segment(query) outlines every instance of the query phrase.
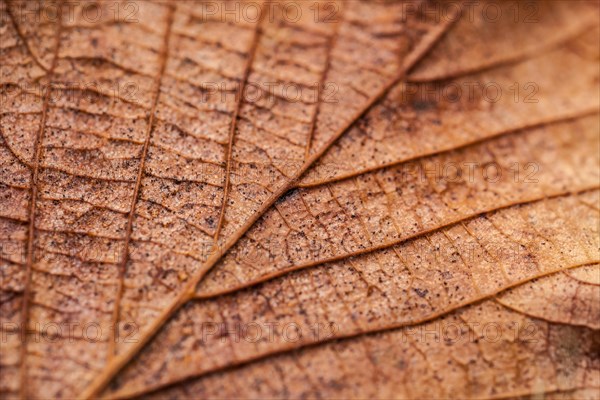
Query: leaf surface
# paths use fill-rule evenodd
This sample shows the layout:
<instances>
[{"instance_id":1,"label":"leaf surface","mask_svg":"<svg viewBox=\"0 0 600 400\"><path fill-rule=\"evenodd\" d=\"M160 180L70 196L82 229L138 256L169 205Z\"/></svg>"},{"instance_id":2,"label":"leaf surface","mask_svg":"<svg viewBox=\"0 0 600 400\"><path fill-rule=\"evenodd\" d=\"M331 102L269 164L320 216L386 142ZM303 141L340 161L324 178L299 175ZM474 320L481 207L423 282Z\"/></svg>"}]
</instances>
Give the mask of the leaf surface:
<instances>
[{"instance_id":1,"label":"leaf surface","mask_svg":"<svg viewBox=\"0 0 600 400\"><path fill-rule=\"evenodd\" d=\"M600 106L600 96L595 88L599 79L597 64L599 53L597 44L598 30L594 28L557 47L519 62L449 79L426 82L403 82L398 85L327 152L300 182L299 186L312 186L356 175L368 171L406 161L421 156L459 147L512 131L596 111ZM454 43L460 43L462 39L458 32L451 31L447 36ZM564 70L577 70L577 74L565 74Z\"/></svg>"},{"instance_id":2,"label":"leaf surface","mask_svg":"<svg viewBox=\"0 0 600 400\"><path fill-rule=\"evenodd\" d=\"M508 2L483 1L464 4L460 19L453 28L451 33L437 43L427 56L422 59L411 73L409 79L413 81L435 81L464 75L470 72L523 60L546 51L570 38L580 35L582 31L594 25L597 20L597 4L590 2L569 3L560 1L552 2L531 2L519 5ZM514 37L519 37L519 45L515 46ZM443 8L451 9L451 5Z\"/></svg>"},{"instance_id":3,"label":"leaf surface","mask_svg":"<svg viewBox=\"0 0 600 400\"><path fill-rule=\"evenodd\" d=\"M44 67L47 90L40 97L28 82L15 81L26 73L3 71L3 83L10 107L2 110L6 147L31 173L28 187L7 186L5 199L11 220L20 217L7 230L7 237L27 249L21 272L15 273L22 296L14 296L21 307L19 322L24 337L17 351L21 385L11 380L9 391L20 390L23 396L42 392L54 396L72 396L81 392L97 374L114 375L139 346L125 340L135 328L141 337L149 337L185 298L212 262L204 254L218 243L232 243L308 164L304 160L312 152L317 155L381 94L443 31L449 23L396 17L400 4L350 2L334 23L309 17L309 3L302 4L304 18L291 25L280 16L262 12L253 21L206 19L195 3L139 2L139 23L124 18L111 20L107 2L102 5L105 18L91 24L85 14L91 3L77 4L73 10L54 18L55 44L48 60L40 61L36 33L26 34L33 26L14 17L3 32L23 56L18 69L30 62ZM95 341L61 335L51 341L29 341L39 325L97 326L101 336ZM347 103L333 120L317 116L323 84L329 78ZM33 94L38 116L33 124L19 121L29 115L20 103ZM7 15L20 15L28 2L3 2ZM279 89L290 85L303 89L301 99L292 98ZM28 14L35 22L47 17L46 7L34 7ZM373 55L348 65L353 54L367 51ZM317 96L306 95L313 85Z\"/></svg>"},{"instance_id":4,"label":"leaf surface","mask_svg":"<svg viewBox=\"0 0 600 400\"><path fill-rule=\"evenodd\" d=\"M294 191L281 200L251 229L207 276L198 289L201 295L208 296L233 290L288 271L316 265L328 261L359 254L390 245L486 211L524 201L597 186L599 178L597 166L600 161L598 153L598 114L590 116L513 133L462 149L419 159L333 183Z\"/></svg>"},{"instance_id":5,"label":"leaf surface","mask_svg":"<svg viewBox=\"0 0 600 400\"><path fill-rule=\"evenodd\" d=\"M492 322L508 326L518 318L543 320L551 324L567 325L574 334L576 326L584 326L590 336L596 327L598 287L558 273L599 261L598 213L588 205L596 204L600 193L594 190L577 194L536 201L480 215L385 249L323 265L319 268L298 271L249 289L188 305L165 328L148 349L120 378L131 378L131 388L115 393L119 397L145 391L158 384L169 383L188 377L191 371L201 376L236 365L343 337L363 336L367 333L433 323L448 324L448 315L469 313L472 305L500 294L498 304L510 311L508 316L496 311L497 307L472 315L471 321L485 325ZM317 368L321 361L314 354L304 362ZM459 350L448 348L443 356L457 352L457 357L468 356ZM554 313L548 314L545 307L550 297ZM379 373L379 363L373 360L373 374ZM519 326L524 335L531 333L525 326ZM366 390L374 390L376 386L364 383ZM382 397L386 392L376 392L370 396ZM423 394L426 397L443 395L439 393ZM460 385L469 385L468 380L461 379ZM293 392L288 395L296 398L301 393ZM270 376L266 370L256 375ZM452 397L466 396L466 391ZM318 390L328 391L317 383ZM592 357L589 347L586 357ZM489 355L489 360L499 360Z\"/></svg>"},{"instance_id":6,"label":"leaf surface","mask_svg":"<svg viewBox=\"0 0 600 400\"><path fill-rule=\"evenodd\" d=\"M556 324L525 316L489 300L450 314L441 322L434 322L402 329L360 336L349 340L337 341L289 353L210 375L205 378L159 392L150 398L183 398L233 396L243 390L249 397L329 397L361 398L365 397L438 398L530 398L538 396L553 398L594 398L599 386L596 357L597 336L594 330L575 328L569 325ZM270 379L274 375L280 379Z\"/></svg>"},{"instance_id":7,"label":"leaf surface","mask_svg":"<svg viewBox=\"0 0 600 400\"><path fill-rule=\"evenodd\" d=\"M598 5L591 2L498 2L394 1L235 2L161 1L76 2L0 0L0 312L2 343L0 393L8 398L75 398L145 396L174 397L446 397L593 396L600 386L597 357L598 235L600 164L599 144ZM494 322L506 328L495 342L481 326L464 331L475 337L463 343L414 338L414 329L433 329L449 322ZM237 329L273 329L273 335L255 340L239 339ZM511 337L507 328L524 327Z\"/></svg>"}]
</instances>

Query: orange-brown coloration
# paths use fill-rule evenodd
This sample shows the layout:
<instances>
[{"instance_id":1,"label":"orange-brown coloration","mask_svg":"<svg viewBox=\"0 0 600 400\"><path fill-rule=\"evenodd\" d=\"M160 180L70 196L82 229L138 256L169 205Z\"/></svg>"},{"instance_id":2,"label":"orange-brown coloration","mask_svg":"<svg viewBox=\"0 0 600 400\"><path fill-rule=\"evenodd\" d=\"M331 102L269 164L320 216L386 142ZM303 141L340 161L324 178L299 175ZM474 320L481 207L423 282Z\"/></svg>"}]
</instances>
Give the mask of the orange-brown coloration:
<instances>
[{"instance_id":1,"label":"orange-brown coloration","mask_svg":"<svg viewBox=\"0 0 600 400\"><path fill-rule=\"evenodd\" d=\"M597 397L600 386L598 343L600 157L598 5L593 2L479 2L475 5L441 0L266 2L243 0L207 2L150 0L78 1L73 7L55 0L0 0L0 241L0 317L2 340L0 394L7 398L93 398L98 397L217 398L422 398ZM304 334L291 341L285 329L258 340L236 340L235 326L269 327L292 324ZM70 327L48 337L48 326L97 326L98 336ZM443 336L451 324L470 339L458 343ZM501 97L491 99L489 91L473 90L472 83L502 91ZM487 327L502 326L501 334L491 341ZM298 19L281 10L291 3ZM499 10L503 16L492 22L489 13ZM231 19L231 7L242 13Z\"/></svg>"}]
</instances>

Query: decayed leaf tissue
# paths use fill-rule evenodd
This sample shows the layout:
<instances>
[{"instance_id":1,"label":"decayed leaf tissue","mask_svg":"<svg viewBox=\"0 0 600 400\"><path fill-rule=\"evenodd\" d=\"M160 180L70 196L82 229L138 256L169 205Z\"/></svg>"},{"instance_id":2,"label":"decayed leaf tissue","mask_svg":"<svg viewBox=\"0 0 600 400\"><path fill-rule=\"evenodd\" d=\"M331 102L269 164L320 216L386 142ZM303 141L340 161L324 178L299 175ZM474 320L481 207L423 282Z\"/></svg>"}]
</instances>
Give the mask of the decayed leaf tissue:
<instances>
[{"instance_id":1,"label":"decayed leaf tissue","mask_svg":"<svg viewBox=\"0 0 600 400\"><path fill-rule=\"evenodd\" d=\"M0 0L0 313L0 397L8 399L212 399L313 398L332 399L600 399L600 7L597 1L459 0L229 0Z\"/></svg>"}]
</instances>

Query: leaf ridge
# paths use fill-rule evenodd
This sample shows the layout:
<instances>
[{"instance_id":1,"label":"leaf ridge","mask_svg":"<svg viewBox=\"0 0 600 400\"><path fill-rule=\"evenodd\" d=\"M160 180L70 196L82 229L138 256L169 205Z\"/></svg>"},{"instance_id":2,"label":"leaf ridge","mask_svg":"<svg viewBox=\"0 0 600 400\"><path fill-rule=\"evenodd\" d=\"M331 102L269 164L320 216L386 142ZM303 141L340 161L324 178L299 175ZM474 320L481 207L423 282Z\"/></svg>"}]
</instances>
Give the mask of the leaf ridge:
<instances>
[{"instance_id":1,"label":"leaf ridge","mask_svg":"<svg viewBox=\"0 0 600 400\"><path fill-rule=\"evenodd\" d=\"M129 249L133 227L133 223L136 207L138 200L149 146L154 125L154 117L160 94L162 78L166 68L171 31L175 6L169 5L167 13L167 24L161 52L159 74L156 80L156 88L153 97L151 110L149 112L146 136L143 146L131 204L127 219L125 237L124 241L123 256L119 266L118 288L117 288L113 311L113 321L116 325L119 321L120 309L120 304L124 288L124 278L129 257ZM109 347L107 354L107 360L110 361L115 354L116 340L116 329L111 329L110 334Z\"/></svg>"},{"instance_id":2,"label":"leaf ridge","mask_svg":"<svg viewBox=\"0 0 600 400\"><path fill-rule=\"evenodd\" d=\"M458 69L447 74L439 75L432 77L413 75L407 76L407 81L415 83L423 83L435 81L439 81L456 78L474 73L485 72L499 67L508 66L521 63L557 48L564 44L577 38L583 35L597 24L591 16L581 27L568 32L564 35L549 41L543 43L532 51L522 54L517 53L508 58L495 60L482 66L475 66L470 68Z\"/></svg>"},{"instance_id":3,"label":"leaf ridge","mask_svg":"<svg viewBox=\"0 0 600 400\"><path fill-rule=\"evenodd\" d=\"M376 169L381 165L392 165L419 154L448 149L463 143L509 131L555 121L559 118L569 118L584 112L598 109L598 94L592 90L599 77L594 60L597 54L594 50L597 28L554 50L509 67L497 68L484 73L468 75L452 81L435 81L417 84L403 81L376 107L371 111L322 158L300 182L298 186L312 186L353 176ZM466 97L464 91L452 99L443 92L452 87L464 87L470 84L481 85L492 80L501 86L503 93L509 90L508 86L517 81L535 82L540 97L537 102L519 101L517 107L510 97L498 97L494 103L487 101L476 91ZM562 62L571 64L566 69L582 67L576 79L562 80ZM395 149L395 143L405 143L401 149ZM582 87L577 91L573 92L573 87ZM491 117L495 122L485 121ZM505 116L509 114L514 116L509 119Z\"/></svg>"},{"instance_id":4,"label":"leaf ridge","mask_svg":"<svg viewBox=\"0 0 600 400\"><path fill-rule=\"evenodd\" d=\"M22 31L21 28L17 22L9 3L9 0L6 0L7 4L6 11L18 37L23 43L28 53L31 57L34 62L48 74L54 70L52 65L49 67L44 64L34 52L28 41Z\"/></svg>"},{"instance_id":5,"label":"leaf ridge","mask_svg":"<svg viewBox=\"0 0 600 400\"><path fill-rule=\"evenodd\" d=\"M317 105L311 119L310 127L306 144L304 159L306 161L309 157L313 139L322 102L322 94L324 90L325 79L326 79L332 65L332 50L337 40L341 23L343 19L343 3L339 3L340 11L339 21L336 23L336 27L333 34L328 38L327 45L327 52L326 56L325 67L322 72L318 85Z\"/></svg>"},{"instance_id":6,"label":"leaf ridge","mask_svg":"<svg viewBox=\"0 0 600 400\"><path fill-rule=\"evenodd\" d=\"M527 316L533 318L555 324L574 326L588 328L588 329L596 330L598 328L588 323L566 322L559 319L555 319L548 315L540 316L527 311L523 310L518 307L509 304L498 297L494 297L494 302L507 309ZM556 271L556 274L563 273L567 273L570 269L563 269L565 270ZM583 267L587 266L594 265L595 264L591 263L586 264L577 266L578 267Z\"/></svg>"},{"instance_id":7,"label":"leaf ridge","mask_svg":"<svg viewBox=\"0 0 600 400\"><path fill-rule=\"evenodd\" d=\"M50 98L50 92L52 77L58 61L58 54L61 42L61 36L63 28L61 16L59 14L56 31L55 44L53 55L52 64L47 74L50 82L48 86L45 90L42 107L42 113L35 142L35 149L33 167L31 176L30 202L29 206L27 243L25 273L25 281L23 293L21 335L23 339L20 350L20 384L19 389L21 398L27 398L26 384L27 382L27 372L26 368L28 333L27 327L29 318L29 309L31 293L31 282L34 259L34 250L35 226L36 206L38 187L38 182L45 127ZM15 27L19 36L24 40L19 30ZM26 48L30 51L29 46L25 41Z\"/></svg>"},{"instance_id":8,"label":"leaf ridge","mask_svg":"<svg viewBox=\"0 0 600 400\"><path fill-rule=\"evenodd\" d=\"M588 108L574 112L567 115L563 115L543 121L539 121L503 131L496 132L492 135L484 137L479 137L459 144L425 152L411 157L399 159L388 163L384 163L361 169L345 174L337 175L327 179L322 180L298 181L292 188L311 188L330 183L340 182L349 179L368 173L374 172L431 156L442 154L470 147L471 146L484 143L490 140L526 131L530 129L541 128L547 126L564 122L574 121L584 117L590 116L598 113L598 107L590 107Z\"/></svg>"},{"instance_id":9,"label":"leaf ridge","mask_svg":"<svg viewBox=\"0 0 600 400\"><path fill-rule=\"evenodd\" d=\"M237 124L244 96L244 92L250 75L258 46L258 44L262 31L262 26L266 13L262 11L255 25L251 46L249 50L249 54L244 71L241 84L237 93L237 102L232 116L232 120L228 137L226 156L226 165L224 189L222 204L216 229L214 235L214 241L213 248L218 248L218 241L224 222L226 206L227 205L231 183L230 181L231 177L232 161L233 146Z\"/></svg>"}]
</instances>

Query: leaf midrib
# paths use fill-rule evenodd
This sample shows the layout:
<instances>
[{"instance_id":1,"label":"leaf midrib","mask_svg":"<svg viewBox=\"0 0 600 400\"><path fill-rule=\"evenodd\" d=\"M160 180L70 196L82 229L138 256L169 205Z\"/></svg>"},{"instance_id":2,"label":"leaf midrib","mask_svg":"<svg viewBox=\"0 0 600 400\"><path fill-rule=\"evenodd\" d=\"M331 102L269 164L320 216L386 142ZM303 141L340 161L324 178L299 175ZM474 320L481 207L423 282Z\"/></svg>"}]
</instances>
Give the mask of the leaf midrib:
<instances>
[{"instance_id":1,"label":"leaf midrib","mask_svg":"<svg viewBox=\"0 0 600 400\"><path fill-rule=\"evenodd\" d=\"M134 345L112 359L80 395L84 399L96 397L120 370L143 348L178 309L192 299L195 295L195 289L207 273L268 209L295 184L310 167L360 118L385 96L389 90L402 80L414 65L424 56L452 25L458 18L450 18L446 19L425 36L414 51L414 55L406 60L398 74L381 88L376 94L372 96L360 110L325 143L321 149L306 160L303 166L277 190L268 199L238 230L234 235L225 242L221 252L215 252L211 255L174 300L170 304L150 325L148 329Z\"/></svg>"}]
</instances>

